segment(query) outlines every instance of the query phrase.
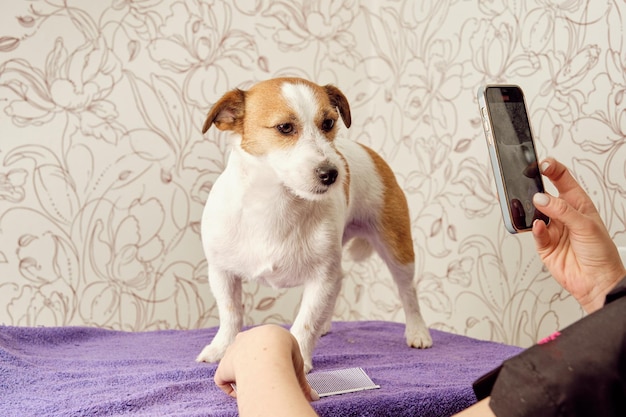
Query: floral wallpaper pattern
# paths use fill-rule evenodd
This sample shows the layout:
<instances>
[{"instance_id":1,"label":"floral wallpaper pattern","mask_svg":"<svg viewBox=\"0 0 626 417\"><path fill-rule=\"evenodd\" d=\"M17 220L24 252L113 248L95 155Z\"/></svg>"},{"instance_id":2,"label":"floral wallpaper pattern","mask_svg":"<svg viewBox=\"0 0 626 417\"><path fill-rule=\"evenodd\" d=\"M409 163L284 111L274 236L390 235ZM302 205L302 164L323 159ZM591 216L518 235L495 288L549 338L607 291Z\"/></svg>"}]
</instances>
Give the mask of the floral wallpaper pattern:
<instances>
[{"instance_id":1,"label":"floral wallpaper pattern","mask_svg":"<svg viewBox=\"0 0 626 417\"><path fill-rule=\"evenodd\" d=\"M342 133L379 151L393 168L408 197L412 215L420 300L426 321L434 328L525 346L582 316L576 303L553 282L535 254L531 235L509 235L503 227L475 97L478 86L488 82L516 83L525 90L541 157L553 155L568 165L593 198L617 243L626 246L626 5L623 1L495 0L384 0L255 0L113 0L103 1L57 0L1 1L3 12L0 17L0 323L15 325L85 325L127 330L180 329L218 325L217 311L208 285L199 232L202 207L214 180L224 168L229 144L229 135L212 128L204 138L200 132L207 110L227 89L245 88L264 78L289 75L337 85L351 101L353 126ZM345 263L346 276L335 314L336 320L404 320L390 275L376 257L364 263ZM292 321L298 309L299 289L277 291L249 282L244 291L247 324Z\"/></svg>"}]
</instances>

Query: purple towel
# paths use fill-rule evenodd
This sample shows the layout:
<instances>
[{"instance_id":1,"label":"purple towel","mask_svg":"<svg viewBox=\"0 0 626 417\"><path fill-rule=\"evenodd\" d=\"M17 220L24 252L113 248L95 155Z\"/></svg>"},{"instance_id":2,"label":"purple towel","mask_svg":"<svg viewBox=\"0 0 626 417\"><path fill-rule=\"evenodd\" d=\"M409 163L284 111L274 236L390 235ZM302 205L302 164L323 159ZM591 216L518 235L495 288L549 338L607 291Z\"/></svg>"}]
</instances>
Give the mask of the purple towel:
<instances>
[{"instance_id":1,"label":"purple towel","mask_svg":"<svg viewBox=\"0 0 626 417\"><path fill-rule=\"evenodd\" d=\"M217 329L140 332L133 333L81 327L41 328L0 327L0 413L3 417L113 415L158 416L237 416L236 402L213 385L213 377L216 365L195 363L194 358L215 333ZM380 389L327 397L313 404L321 416L444 416L453 414L476 401L470 385L474 380L521 350L517 347L483 341L433 330L434 348L423 350L407 348L403 336L404 324L372 321L368 322L335 322L331 332L320 340L314 355L314 371L362 366Z\"/></svg>"}]
</instances>

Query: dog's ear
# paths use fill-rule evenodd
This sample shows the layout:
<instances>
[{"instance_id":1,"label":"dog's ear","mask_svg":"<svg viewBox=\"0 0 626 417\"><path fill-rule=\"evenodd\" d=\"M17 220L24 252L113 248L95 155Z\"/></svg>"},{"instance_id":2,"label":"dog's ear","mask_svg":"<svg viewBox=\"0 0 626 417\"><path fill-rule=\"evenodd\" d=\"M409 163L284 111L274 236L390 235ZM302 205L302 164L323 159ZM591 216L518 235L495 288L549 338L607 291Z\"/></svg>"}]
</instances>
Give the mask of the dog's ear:
<instances>
[{"instance_id":1,"label":"dog's ear","mask_svg":"<svg viewBox=\"0 0 626 417\"><path fill-rule=\"evenodd\" d=\"M332 105L338 109L344 123L348 129L351 125L351 116L349 104L347 99L341 91L336 87L332 85L325 85L324 88L329 98Z\"/></svg>"},{"instance_id":2,"label":"dog's ear","mask_svg":"<svg viewBox=\"0 0 626 417\"><path fill-rule=\"evenodd\" d=\"M202 133L204 134L210 127L214 123L217 128L221 130L230 130L241 133L241 129L244 115L245 92L239 89L235 89L225 94L210 110L203 126Z\"/></svg>"}]
</instances>

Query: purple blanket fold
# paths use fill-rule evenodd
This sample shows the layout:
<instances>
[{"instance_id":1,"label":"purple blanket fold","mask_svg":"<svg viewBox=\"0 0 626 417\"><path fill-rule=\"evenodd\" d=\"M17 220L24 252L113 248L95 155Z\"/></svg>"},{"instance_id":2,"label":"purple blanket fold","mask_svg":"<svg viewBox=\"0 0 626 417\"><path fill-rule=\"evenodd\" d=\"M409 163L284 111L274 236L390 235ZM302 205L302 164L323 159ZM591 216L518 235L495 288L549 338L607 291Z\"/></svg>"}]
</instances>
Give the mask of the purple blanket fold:
<instances>
[{"instance_id":1,"label":"purple blanket fold","mask_svg":"<svg viewBox=\"0 0 626 417\"><path fill-rule=\"evenodd\" d=\"M211 340L217 329L140 332L134 333L79 327L44 328L0 327L0 417L53 416L237 416L236 402L213 385L214 364L197 364L194 360L201 348ZM521 350L517 347L477 340L439 331L432 330L434 346L426 350L411 349L404 344L404 324L376 321L359 322L335 322L330 333L321 339L315 352L313 372L352 367L362 367L380 389L327 397L313 403L320 416L448 416L470 405L476 401L471 386L474 380Z\"/></svg>"}]
</instances>

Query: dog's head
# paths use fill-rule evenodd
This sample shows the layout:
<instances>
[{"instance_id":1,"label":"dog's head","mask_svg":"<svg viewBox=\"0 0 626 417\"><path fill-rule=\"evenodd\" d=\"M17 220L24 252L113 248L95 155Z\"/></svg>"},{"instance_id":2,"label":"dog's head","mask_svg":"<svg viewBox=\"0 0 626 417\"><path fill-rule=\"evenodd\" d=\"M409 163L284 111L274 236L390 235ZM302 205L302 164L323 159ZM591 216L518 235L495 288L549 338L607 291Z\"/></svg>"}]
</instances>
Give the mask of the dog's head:
<instances>
[{"instance_id":1,"label":"dog's head","mask_svg":"<svg viewBox=\"0 0 626 417\"><path fill-rule=\"evenodd\" d=\"M246 91L236 89L225 94L210 110L203 127L204 134L213 123L219 130L229 130L241 135L241 149L268 164L274 171L282 183L297 196L308 199L319 199L331 189L335 183L344 183L347 170L345 161L333 144L337 133L339 116L348 128L351 124L351 116L348 101L342 92L332 85L320 86L306 80L295 78L278 78L261 82Z\"/></svg>"}]
</instances>

